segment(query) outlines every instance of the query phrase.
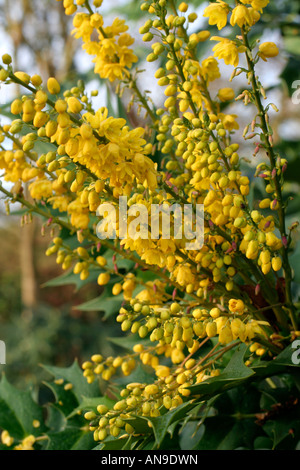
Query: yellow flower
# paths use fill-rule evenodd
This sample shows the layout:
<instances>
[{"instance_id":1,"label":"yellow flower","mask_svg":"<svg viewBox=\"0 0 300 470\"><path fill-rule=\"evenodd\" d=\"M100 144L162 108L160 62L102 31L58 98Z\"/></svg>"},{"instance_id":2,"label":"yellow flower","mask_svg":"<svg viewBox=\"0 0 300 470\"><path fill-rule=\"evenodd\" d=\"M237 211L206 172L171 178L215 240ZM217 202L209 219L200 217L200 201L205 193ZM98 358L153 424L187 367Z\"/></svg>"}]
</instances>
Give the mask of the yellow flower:
<instances>
[{"instance_id":1,"label":"yellow flower","mask_svg":"<svg viewBox=\"0 0 300 470\"><path fill-rule=\"evenodd\" d=\"M227 114L219 113L219 116L225 129L231 131L234 129L239 129L239 125L236 121L236 119L238 116L234 114Z\"/></svg>"},{"instance_id":2,"label":"yellow flower","mask_svg":"<svg viewBox=\"0 0 300 470\"><path fill-rule=\"evenodd\" d=\"M174 273L176 277L176 281L177 281L179 285L183 286L185 285L192 284L194 281L194 275L193 275L189 266L181 266L183 265L179 266L175 269Z\"/></svg>"},{"instance_id":3,"label":"yellow flower","mask_svg":"<svg viewBox=\"0 0 300 470\"><path fill-rule=\"evenodd\" d=\"M230 325L232 334L234 340L238 338L243 342L245 342L246 338L246 326L239 318L235 318L231 321Z\"/></svg>"},{"instance_id":4,"label":"yellow flower","mask_svg":"<svg viewBox=\"0 0 300 470\"><path fill-rule=\"evenodd\" d=\"M217 25L218 29L220 30L226 26L227 22L227 17L229 10L229 9L228 5L224 2L220 0L218 0L218 3L214 3L208 6L204 11L204 12L203 16L209 18L209 24L212 25Z\"/></svg>"},{"instance_id":5,"label":"yellow flower","mask_svg":"<svg viewBox=\"0 0 300 470\"><path fill-rule=\"evenodd\" d=\"M64 195L65 196L56 196L49 198L48 199L48 203L49 201L52 205L53 209L57 209L61 212L65 212L67 210L70 199Z\"/></svg>"},{"instance_id":6,"label":"yellow flower","mask_svg":"<svg viewBox=\"0 0 300 470\"><path fill-rule=\"evenodd\" d=\"M220 101L224 102L233 100L235 96L235 93L233 89L229 87L225 87L227 88L221 88L218 93L218 97L220 100Z\"/></svg>"},{"instance_id":7,"label":"yellow flower","mask_svg":"<svg viewBox=\"0 0 300 470\"><path fill-rule=\"evenodd\" d=\"M271 42L263 42L259 47L259 55L265 62L267 58L269 58L276 57L279 53L278 47L277 47L275 43Z\"/></svg>"},{"instance_id":8,"label":"yellow flower","mask_svg":"<svg viewBox=\"0 0 300 470\"><path fill-rule=\"evenodd\" d=\"M263 12L262 11L262 9L266 7L269 3L269 0L253 0L252 2L251 0L251 5L255 10Z\"/></svg>"},{"instance_id":9,"label":"yellow flower","mask_svg":"<svg viewBox=\"0 0 300 470\"><path fill-rule=\"evenodd\" d=\"M38 200L43 199L47 199L52 196L52 185L51 181L50 181L45 178L46 179L41 179L35 181L29 185L29 190L32 198Z\"/></svg>"},{"instance_id":10,"label":"yellow flower","mask_svg":"<svg viewBox=\"0 0 300 470\"><path fill-rule=\"evenodd\" d=\"M256 24L259 20L261 16L259 12L252 7L250 9L249 7L249 12L251 16L252 20L252 25Z\"/></svg>"},{"instance_id":11,"label":"yellow flower","mask_svg":"<svg viewBox=\"0 0 300 470\"><path fill-rule=\"evenodd\" d=\"M128 26L125 24L125 20L122 20L117 17L117 18L114 19L112 25L104 28L104 33L105 31L106 36L110 37L112 36L116 36L128 30Z\"/></svg>"},{"instance_id":12,"label":"yellow flower","mask_svg":"<svg viewBox=\"0 0 300 470\"><path fill-rule=\"evenodd\" d=\"M219 340L220 344L225 345L229 343L233 340L233 337L231 329L229 325L225 325L221 330L219 334Z\"/></svg>"},{"instance_id":13,"label":"yellow flower","mask_svg":"<svg viewBox=\"0 0 300 470\"><path fill-rule=\"evenodd\" d=\"M77 13L74 18L73 20L73 24L75 28L72 32L77 39L80 38L85 42L89 41L92 33L94 29L90 22L89 17L90 16L84 13Z\"/></svg>"},{"instance_id":14,"label":"yellow flower","mask_svg":"<svg viewBox=\"0 0 300 470\"><path fill-rule=\"evenodd\" d=\"M30 435L25 438L24 438L20 444L14 447L14 450L34 450L33 446L36 440L34 436L32 435Z\"/></svg>"},{"instance_id":15,"label":"yellow flower","mask_svg":"<svg viewBox=\"0 0 300 470\"><path fill-rule=\"evenodd\" d=\"M206 78L210 82L216 79L220 78L220 74L218 62L217 61L214 57L211 56L206 59L202 61L201 68L201 75Z\"/></svg>"},{"instance_id":16,"label":"yellow flower","mask_svg":"<svg viewBox=\"0 0 300 470\"><path fill-rule=\"evenodd\" d=\"M3 430L1 434L1 442L5 445L9 447L13 444L14 440L14 438L7 432L9 431Z\"/></svg>"},{"instance_id":17,"label":"yellow flower","mask_svg":"<svg viewBox=\"0 0 300 470\"><path fill-rule=\"evenodd\" d=\"M74 227L81 229L85 229L88 227L89 219L89 212L88 208L79 201L79 199L77 199L73 201L68 205L68 212L71 216L71 222Z\"/></svg>"},{"instance_id":18,"label":"yellow flower","mask_svg":"<svg viewBox=\"0 0 300 470\"><path fill-rule=\"evenodd\" d=\"M234 313L240 314L244 313L245 307L244 303L242 300L238 299L230 299L229 302L228 307L231 312Z\"/></svg>"},{"instance_id":19,"label":"yellow flower","mask_svg":"<svg viewBox=\"0 0 300 470\"><path fill-rule=\"evenodd\" d=\"M141 257L142 259L146 261L147 264L151 265L155 265L162 266L163 262L162 263L163 259L162 254L159 250L153 249L149 249L145 251Z\"/></svg>"},{"instance_id":20,"label":"yellow flower","mask_svg":"<svg viewBox=\"0 0 300 470\"><path fill-rule=\"evenodd\" d=\"M214 36L210 39L215 41L219 41L218 44L217 44L213 47L214 55L220 59L223 59L226 65L232 65L235 67L237 67L239 63L239 58L238 49L234 41L225 38Z\"/></svg>"},{"instance_id":21,"label":"yellow flower","mask_svg":"<svg viewBox=\"0 0 300 470\"><path fill-rule=\"evenodd\" d=\"M230 23L233 27L237 24L241 29L244 25L248 25L251 26L252 24L252 18L248 8L246 6L242 5L238 5L233 9L231 18Z\"/></svg>"}]
</instances>

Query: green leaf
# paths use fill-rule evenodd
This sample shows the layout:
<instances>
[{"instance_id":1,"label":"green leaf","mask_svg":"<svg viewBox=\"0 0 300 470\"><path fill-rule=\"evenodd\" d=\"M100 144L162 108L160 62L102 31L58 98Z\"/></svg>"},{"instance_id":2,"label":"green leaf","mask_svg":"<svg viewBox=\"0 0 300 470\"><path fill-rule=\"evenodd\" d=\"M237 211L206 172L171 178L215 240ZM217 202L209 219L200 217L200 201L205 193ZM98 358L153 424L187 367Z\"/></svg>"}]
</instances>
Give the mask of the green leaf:
<instances>
[{"instance_id":1,"label":"green leaf","mask_svg":"<svg viewBox=\"0 0 300 470\"><path fill-rule=\"evenodd\" d=\"M181 433L180 434L180 448L183 450L192 450L196 448L199 443L199 442L203 436L205 429L204 425L199 426L199 422L189 422L184 425Z\"/></svg>"},{"instance_id":2,"label":"green leaf","mask_svg":"<svg viewBox=\"0 0 300 470\"><path fill-rule=\"evenodd\" d=\"M101 311L105 312L104 319L108 318L117 312L120 308L121 304L124 299L122 295L119 295L114 297L110 297L103 299L103 296L98 296L100 297L95 298L76 306L76 310L89 311Z\"/></svg>"},{"instance_id":3,"label":"green leaf","mask_svg":"<svg viewBox=\"0 0 300 470\"><path fill-rule=\"evenodd\" d=\"M134 262L131 260L126 259L121 257L122 256L117 255L114 263L112 256L109 257L107 261L107 267L111 269L115 268L114 267L114 264L116 264L119 270L124 269L127 271L130 271L134 265ZM112 254L113 255L114 253L110 250L106 250Z\"/></svg>"},{"instance_id":4,"label":"green leaf","mask_svg":"<svg viewBox=\"0 0 300 470\"><path fill-rule=\"evenodd\" d=\"M274 420L267 421L263 428L266 433L273 441L272 449L275 449L284 439L288 438L294 440L290 431L298 428L297 434L299 435L299 415L297 420L292 420L290 415L286 417L282 417L278 419Z\"/></svg>"},{"instance_id":5,"label":"green leaf","mask_svg":"<svg viewBox=\"0 0 300 470\"><path fill-rule=\"evenodd\" d=\"M108 338L108 340L112 343L116 345L132 352L133 348L137 343L141 343L145 346L151 345L151 341L146 339L147 340L141 340L141 338L137 335L130 334L130 335L122 337L118 337Z\"/></svg>"},{"instance_id":6,"label":"green leaf","mask_svg":"<svg viewBox=\"0 0 300 470\"><path fill-rule=\"evenodd\" d=\"M76 360L71 366L66 368L62 368L54 366L42 365L42 367L57 379L62 378L67 382L73 385L72 391L77 399L79 404L84 397L94 397L99 395L99 385L97 381L93 382L92 384L88 384L86 379L83 375L83 373Z\"/></svg>"},{"instance_id":7,"label":"green leaf","mask_svg":"<svg viewBox=\"0 0 300 470\"><path fill-rule=\"evenodd\" d=\"M189 402L188 403L184 403L179 406L175 409L171 411L167 411L165 414L158 417L152 418L147 418L151 423L155 438L156 447L160 447L171 425L179 421L186 416L186 415L195 405Z\"/></svg>"},{"instance_id":8,"label":"green leaf","mask_svg":"<svg viewBox=\"0 0 300 470\"><path fill-rule=\"evenodd\" d=\"M300 45L300 38L298 37L292 36L288 36L284 38L284 46L287 52L289 52L292 54L299 55Z\"/></svg>"},{"instance_id":9,"label":"green leaf","mask_svg":"<svg viewBox=\"0 0 300 470\"><path fill-rule=\"evenodd\" d=\"M58 409L57 405L50 403L51 404L47 404L47 417L45 422L48 428L53 432L59 432L65 429L67 425L67 419L65 415L62 410Z\"/></svg>"},{"instance_id":10,"label":"green leaf","mask_svg":"<svg viewBox=\"0 0 300 470\"><path fill-rule=\"evenodd\" d=\"M269 376L277 374L286 371L286 368L292 368L296 370L295 368L299 369L299 365L293 364L292 360L292 356L295 351L292 347L292 345L287 346L276 358L270 361L261 361L256 365L251 368L257 375L262 376Z\"/></svg>"},{"instance_id":11,"label":"green leaf","mask_svg":"<svg viewBox=\"0 0 300 470\"><path fill-rule=\"evenodd\" d=\"M290 257L290 263L294 271L294 282L300 284L300 244L299 244L296 250Z\"/></svg>"},{"instance_id":12,"label":"green leaf","mask_svg":"<svg viewBox=\"0 0 300 470\"><path fill-rule=\"evenodd\" d=\"M41 423L43 422L43 416L42 407L40 406L34 401L30 390L19 390L10 384L4 374L0 383L0 427L8 431L14 438L22 438L29 434L38 435L43 431L44 427L35 428L32 421L37 420Z\"/></svg>"},{"instance_id":13,"label":"green leaf","mask_svg":"<svg viewBox=\"0 0 300 470\"><path fill-rule=\"evenodd\" d=\"M267 437L261 436L260 436L256 438L254 442L254 449L257 450L270 450L272 449L273 443L271 439Z\"/></svg>"},{"instance_id":14,"label":"green leaf","mask_svg":"<svg viewBox=\"0 0 300 470\"><path fill-rule=\"evenodd\" d=\"M143 366L139 362L137 366L129 376L123 376L117 379L116 378L116 383L123 386L123 387L132 382L137 382L141 383L152 384L155 379L155 375L153 370L148 366Z\"/></svg>"},{"instance_id":15,"label":"green leaf","mask_svg":"<svg viewBox=\"0 0 300 470\"><path fill-rule=\"evenodd\" d=\"M212 397L214 395L243 383L256 373L244 364L244 356L247 349L247 345L243 344L238 346L223 372L218 376L208 379L201 383L189 387L192 395L201 395L201 397L206 396Z\"/></svg>"},{"instance_id":16,"label":"green leaf","mask_svg":"<svg viewBox=\"0 0 300 470\"><path fill-rule=\"evenodd\" d=\"M80 411L95 411L96 413L97 407L99 404L104 405L111 409L114 404L116 402L112 400L105 396L101 396L97 397L83 397L81 403L76 408L72 410L68 417L70 418L71 417L75 415Z\"/></svg>"},{"instance_id":17,"label":"green leaf","mask_svg":"<svg viewBox=\"0 0 300 470\"><path fill-rule=\"evenodd\" d=\"M51 390L55 397L55 401L56 401L55 405L66 417L78 406L78 401L72 390L64 390L64 384L58 384L54 382L44 382L47 387Z\"/></svg>"},{"instance_id":18,"label":"green leaf","mask_svg":"<svg viewBox=\"0 0 300 470\"><path fill-rule=\"evenodd\" d=\"M239 446L243 444L241 433L242 429L240 423L236 423L234 419L221 416L216 416L206 420L204 425L205 431L202 438L196 448L198 450L232 450Z\"/></svg>"},{"instance_id":19,"label":"green leaf","mask_svg":"<svg viewBox=\"0 0 300 470\"><path fill-rule=\"evenodd\" d=\"M45 450L88 450L92 449L95 443L93 439L93 433L89 431L88 432L80 430L79 428L75 427L68 426L66 429L60 432L47 432L48 441L46 445Z\"/></svg>"},{"instance_id":20,"label":"green leaf","mask_svg":"<svg viewBox=\"0 0 300 470\"><path fill-rule=\"evenodd\" d=\"M93 448L93 450L122 450L125 445L126 445L128 438L116 438L109 436L104 442Z\"/></svg>"},{"instance_id":21,"label":"green leaf","mask_svg":"<svg viewBox=\"0 0 300 470\"><path fill-rule=\"evenodd\" d=\"M55 278L48 281L41 286L44 287L55 287L69 285L75 285L77 291L80 289L85 285L89 283L96 282L99 272L98 270L92 270L88 278L84 280L81 280L79 275L78 274L74 274L72 270L71 270Z\"/></svg>"}]
</instances>

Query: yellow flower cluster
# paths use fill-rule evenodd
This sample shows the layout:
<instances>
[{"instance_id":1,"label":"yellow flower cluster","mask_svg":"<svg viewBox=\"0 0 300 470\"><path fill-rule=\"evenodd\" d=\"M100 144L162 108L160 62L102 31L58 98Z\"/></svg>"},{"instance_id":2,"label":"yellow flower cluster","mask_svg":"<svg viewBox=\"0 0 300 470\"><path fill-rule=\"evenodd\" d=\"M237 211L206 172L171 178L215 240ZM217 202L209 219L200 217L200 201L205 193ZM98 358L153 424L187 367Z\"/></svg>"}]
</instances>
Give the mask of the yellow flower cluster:
<instances>
[{"instance_id":1,"label":"yellow flower cluster","mask_svg":"<svg viewBox=\"0 0 300 470\"><path fill-rule=\"evenodd\" d=\"M22 439L20 443L14 446L13 450L34 450L33 446L36 441L36 440L35 436L31 435L29 435ZM5 430L3 430L1 434L1 441L5 446L10 447L12 446L14 442L14 438Z\"/></svg>"},{"instance_id":2,"label":"yellow flower cluster","mask_svg":"<svg viewBox=\"0 0 300 470\"><path fill-rule=\"evenodd\" d=\"M218 30L222 30L227 24L229 11L231 13L230 24L232 27L237 26L242 29L242 33L250 30L252 26L258 22L264 9L268 4L270 0L256 0L252 1L242 0L233 8L226 2L220 0L211 4L205 9L203 16L208 17L209 25L216 25ZM239 53L245 52L245 44L241 44L237 41L221 37L215 36L210 39L218 41L218 43L213 49L216 57L223 59L226 64L236 67L239 65ZM277 56L279 52L277 46L273 43L267 42L260 45L259 55L265 60L268 58Z\"/></svg>"},{"instance_id":3,"label":"yellow flower cluster","mask_svg":"<svg viewBox=\"0 0 300 470\"><path fill-rule=\"evenodd\" d=\"M233 8L229 2L221 0L211 3L203 12L209 23L221 30L227 25L229 13L231 27L241 29L235 39L210 35L206 29L189 35L189 27L198 17L185 2L169 12L167 0L142 3L141 9L151 15L140 29L144 42L151 42L147 62L160 61L154 76L164 93L162 108L154 109L139 89L129 70L137 58L130 48L133 41L123 20L115 19L111 26L105 26L103 16L97 11L103 1L93 1L94 11L87 1L63 0L67 15L74 15L74 36L82 39L84 50L95 57L95 72L130 89L148 115L147 128L130 129L125 119L109 116L107 108L93 109L93 92L88 95L82 82L65 92L53 76L44 84L39 76L13 71L9 56L3 56L4 67L0 72L2 82L11 80L22 85L29 92L11 103L11 111L17 118L1 128L0 142L11 139L11 149L0 148L0 164L5 180L14 183L11 191L0 188L11 201L17 201L46 218L48 226L54 223L77 235L79 245L70 247L63 237L55 235L46 255L55 254L64 271L70 269L83 280L88 279L91 272L96 270L98 284L116 296L123 295L124 302L116 319L123 331L138 335L141 340L126 357L104 358L98 353L83 364L84 374L90 384L99 376L108 381L119 371L128 377L139 362L151 368L156 378L152 384L131 383L121 391L121 398L111 410L99 404L98 413L88 412L85 417L92 422L95 440L103 440L107 435L132 434L134 430L130 423L131 414L152 417L178 406L191 394L189 387L221 374L217 359L241 341L250 347L249 365L254 357L272 354L272 336L281 326L287 331L296 330L290 291L291 276L286 252L289 242L284 223L284 206L282 196L283 175L288 161L275 154L268 114L261 101L265 95L254 69L257 59L266 60L279 54L277 45L267 42L251 48L248 37L252 26L258 21L269 0L238 1ZM160 228L156 237L151 238L151 206L158 205L170 208L173 204L194 207L204 205L204 246L200 249L186 250L187 234L178 237L174 227L175 214L170 213L171 229L167 239ZM110 202L118 209L120 196L126 196L128 222L134 222L136 215L129 210L136 204L141 205L149 215L144 228L149 238L121 236L121 221L118 214L115 221L116 241L98 240L95 225L100 220L96 211L102 203ZM258 134L254 155L263 150L269 158L258 164L255 171L242 171L240 146L234 136L239 127L238 115L230 113L230 104L234 99L254 103L259 111L242 135L250 140ZM244 53L247 61L247 80L252 84L237 97L230 86L222 87L214 97L210 91L211 82L221 77L217 58L234 67L232 79L239 73L239 55ZM210 39L218 42L213 48L214 56L198 58L198 45ZM249 195L256 178L264 184L265 198L253 202ZM131 271L119 271L116 255L135 262ZM24 183L28 183L33 205L23 197ZM149 271L153 277L146 282L140 274L140 268ZM152 157L158 151L164 157L159 167ZM113 258L108 260L102 247L115 251ZM48 151L39 155L37 143L42 143ZM282 274L286 278L279 290L277 278ZM53 216L49 207L60 211L61 217ZM211 345L210 353L202 354L204 345ZM20 136L25 122L30 131ZM285 308L281 308L283 295L286 301ZM142 343L146 337L150 346Z\"/></svg>"},{"instance_id":4,"label":"yellow flower cluster","mask_svg":"<svg viewBox=\"0 0 300 470\"><path fill-rule=\"evenodd\" d=\"M74 27L73 33L76 38L81 38L83 42L83 49L89 54L96 57L92 60L95 64L95 73L99 73L101 77L107 79L112 82L117 79L121 79L127 74L133 63L137 62L138 58L129 47L134 43L134 39L127 33L128 27L123 19L115 18L111 26L103 27L103 17L98 13L76 13L73 23ZM66 9L70 8L68 5ZM68 2L67 4L74 2Z\"/></svg>"},{"instance_id":5,"label":"yellow flower cluster","mask_svg":"<svg viewBox=\"0 0 300 470\"><path fill-rule=\"evenodd\" d=\"M11 106L11 112L21 117L3 128L2 140L8 132L14 136L21 130L23 123L30 123L35 131L27 134L21 140L13 139L13 149L0 151L0 168L5 169L5 179L16 183L29 182L29 190L32 197L37 200L47 200L62 212L67 211L71 216L71 222L77 229L86 229L89 223L89 213L96 211L101 202L101 195L106 184L111 187L114 197L130 194L135 183L144 184L146 188L154 190L157 186L155 165L147 155L149 150L143 137L144 129L140 128L129 130L125 120L109 116L106 107L95 111L90 110L88 99L83 90L76 87L64 93L65 97L59 97L60 85L52 76L48 81L46 90L42 88L41 80L36 88L36 77L26 77L24 73L16 72L15 77L28 87L33 94L24 96L23 100L19 99L14 100ZM37 157L34 147L37 138L52 144L53 150ZM48 94L57 96L54 102ZM73 116L80 116L80 121Z\"/></svg>"}]
</instances>

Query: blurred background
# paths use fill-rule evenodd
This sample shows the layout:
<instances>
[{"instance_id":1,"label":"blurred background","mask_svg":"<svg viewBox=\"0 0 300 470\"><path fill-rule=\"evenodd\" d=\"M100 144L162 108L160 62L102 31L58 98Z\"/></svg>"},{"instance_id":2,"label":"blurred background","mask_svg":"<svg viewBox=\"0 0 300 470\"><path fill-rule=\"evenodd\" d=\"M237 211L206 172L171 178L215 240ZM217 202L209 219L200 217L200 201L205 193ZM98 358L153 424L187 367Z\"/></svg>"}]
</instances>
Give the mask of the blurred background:
<instances>
[{"instance_id":1,"label":"blurred background","mask_svg":"<svg viewBox=\"0 0 300 470\"><path fill-rule=\"evenodd\" d=\"M0 337L7 345L6 366L0 366L11 382L22 385L27 382L36 383L42 379L43 374L40 363L62 366L69 366L76 357L80 361L88 359L91 354L100 352L107 356L115 353L116 345L107 338L121 335L119 327L113 320L121 301L96 307L89 301L101 295L101 288L95 283L82 282L72 277L64 277L60 266L56 265L54 257L45 257L45 251L50 241L50 229L43 226L43 221L37 218L21 227L22 210L14 204L14 213L8 217L5 213L5 206L0 199ZM54 0L0 0L0 54L10 53L13 58L14 69L39 74L45 79L51 76L56 76L66 90L75 86L79 78L85 80L87 91L96 89L100 92L94 102L96 107L107 106L111 114L126 116L132 125L144 125L143 117L139 115L137 106L127 110L131 95L126 91L121 99L114 96L114 86L102 81L93 72L92 58L84 54L78 41L71 36L73 18L65 16L62 3ZM300 47L300 0L277 0L270 2L261 21L256 26L253 31L255 37L263 36L262 41L275 41L281 49L280 57L259 66L257 70L268 96L268 102L274 102L279 109L279 113L271 112L275 143L282 155L289 163L286 175L286 196L292 197L288 209L288 225L299 219L300 207L300 167L299 163L300 141L300 90ZM139 58L138 68L148 72L140 75L139 83L144 92L153 91L154 105L159 106L163 103L163 91L157 87L153 72L158 63L150 64L145 60L151 44L142 42L138 30L144 21L137 0L104 0L102 10L107 25L116 16L126 19L130 34L136 38L135 51ZM0 92L1 126L10 118L10 103L21 91L15 86L2 86ZM232 103L226 112L238 115L241 130L251 121L254 110L239 103ZM188 1L199 15L190 32L211 28L214 35L218 34L216 28L208 27L206 19L200 17L208 2L199 0ZM220 85L226 87L233 68L220 65L222 77L212 84L212 95L215 96ZM260 155L253 159L253 143L245 145L241 140L241 153L248 165L257 165ZM292 256L295 278L294 290L299 292L300 276L300 248ZM210 55L213 44L209 42L199 45L198 56L204 59ZM240 76L230 84L238 92L246 85ZM253 185L251 196L260 199L261 187Z\"/></svg>"}]
</instances>

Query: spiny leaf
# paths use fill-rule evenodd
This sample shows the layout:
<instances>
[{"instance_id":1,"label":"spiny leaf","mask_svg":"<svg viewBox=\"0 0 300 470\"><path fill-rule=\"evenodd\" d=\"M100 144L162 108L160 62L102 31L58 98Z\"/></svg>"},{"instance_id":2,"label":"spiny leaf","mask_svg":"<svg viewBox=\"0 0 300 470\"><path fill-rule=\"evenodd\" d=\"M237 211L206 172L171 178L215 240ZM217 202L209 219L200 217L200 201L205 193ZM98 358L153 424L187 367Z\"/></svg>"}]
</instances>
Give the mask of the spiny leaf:
<instances>
[{"instance_id":1,"label":"spiny leaf","mask_svg":"<svg viewBox=\"0 0 300 470\"><path fill-rule=\"evenodd\" d=\"M71 270L55 278L48 281L41 286L44 287L56 287L68 285L75 285L77 291L85 285L91 282L95 282L96 281L99 274L99 272L97 271L92 271L90 272L90 276L86 279L81 281L80 277Z\"/></svg>"},{"instance_id":2,"label":"spiny leaf","mask_svg":"<svg viewBox=\"0 0 300 470\"><path fill-rule=\"evenodd\" d=\"M75 360L71 366L66 368L62 368L54 366L42 365L42 367L57 379L61 378L73 385L72 391L76 397L79 404L83 397L94 397L99 395L99 385L97 381L91 384L88 384L86 379L83 375L83 373L76 360Z\"/></svg>"},{"instance_id":3,"label":"spiny leaf","mask_svg":"<svg viewBox=\"0 0 300 470\"><path fill-rule=\"evenodd\" d=\"M72 410L72 411L69 416L69 418L75 415L80 411L96 411L98 405L104 405L108 407L108 408L112 408L115 402L107 397L105 396L100 396L98 397L83 397L81 402L78 407Z\"/></svg>"},{"instance_id":4,"label":"spiny leaf","mask_svg":"<svg viewBox=\"0 0 300 470\"><path fill-rule=\"evenodd\" d=\"M119 309L123 300L123 295L118 295L120 296L103 298L103 295L96 298L92 299L77 306L76 307L77 310L88 311L101 311L105 312L104 319L106 319L117 312Z\"/></svg>"},{"instance_id":5,"label":"spiny leaf","mask_svg":"<svg viewBox=\"0 0 300 470\"><path fill-rule=\"evenodd\" d=\"M22 438L28 434L39 435L44 428L44 426L37 428L33 427L33 421L37 420L42 424L43 418L42 406L40 406L34 401L30 390L19 390L9 383L4 374L0 383L0 427L8 431L13 437Z\"/></svg>"},{"instance_id":6,"label":"spiny leaf","mask_svg":"<svg viewBox=\"0 0 300 470\"><path fill-rule=\"evenodd\" d=\"M245 344L238 346L238 347L225 369L220 375L206 380L199 384L193 385L189 387L192 395L200 395L202 399L204 395L209 395L210 397L223 391L241 384L256 373L250 368L245 366L244 361L244 357L247 347Z\"/></svg>"},{"instance_id":7,"label":"spiny leaf","mask_svg":"<svg viewBox=\"0 0 300 470\"><path fill-rule=\"evenodd\" d=\"M147 418L150 423L154 433L156 447L160 447L171 425L181 420L195 405L189 402L188 403L184 403L179 406L175 409L171 411L166 412L165 414L158 417L151 418Z\"/></svg>"},{"instance_id":8,"label":"spiny leaf","mask_svg":"<svg viewBox=\"0 0 300 470\"><path fill-rule=\"evenodd\" d=\"M66 429L60 432L51 432L47 433L48 441L46 445L45 450L89 450L93 448L94 444L93 436L92 432L82 430L76 427L67 427Z\"/></svg>"}]
</instances>

